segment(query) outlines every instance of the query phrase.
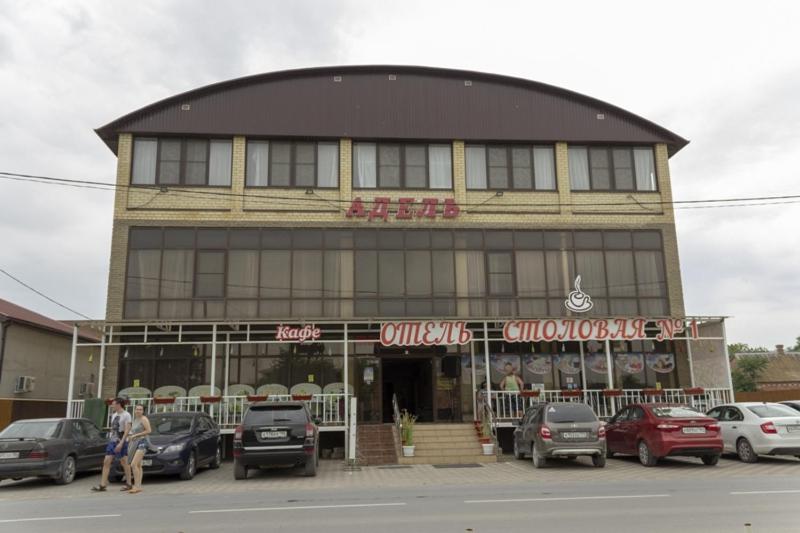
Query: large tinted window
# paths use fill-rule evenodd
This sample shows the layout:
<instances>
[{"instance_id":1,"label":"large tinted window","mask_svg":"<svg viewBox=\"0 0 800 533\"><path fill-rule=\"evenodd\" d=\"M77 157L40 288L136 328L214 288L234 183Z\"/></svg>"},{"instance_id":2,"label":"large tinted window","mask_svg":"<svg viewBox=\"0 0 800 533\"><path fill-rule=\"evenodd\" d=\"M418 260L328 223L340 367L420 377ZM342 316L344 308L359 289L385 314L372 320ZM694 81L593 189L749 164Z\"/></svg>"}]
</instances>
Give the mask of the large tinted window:
<instances>
[{"instance_id":1,"label":"large tinted window","mask_svg":"<svg viewBox=\"0 0 800 533\"><path fill-rule=\"evenodd\" d=\"M151 415L150 414L149 419L153 434L168 435L188 432L191 430L193 417L189 416Z\"/></svg>"},{"instance_id":2,"label":"large tinted window","mask_svg":"<svg viewBox=\"0 0 800 533\"><path fill-rule=\"evenodd\" d=\"M157 185L216 186L230 187L231 181L232 153L232 141L227 139L177 138L135 138L133 146L131 185Z\"/></svg>"},{"instance_id":3,"label":"large tinted window","mask_svg":"<svg viewBox=\"0 0 800 533\"><path fill-rule=\"evenodd\" d=\"M650 409L653 415L659 418L692 418L705 416L702 413L690 407L674 406L665 406L661 407L653 407Z\"/></svg>"},{"instance_id":4,"label":"large tinted window","mask_svg":"<svg viewBox=\"0 0 800 533\"><path fill-rule=\"evenodd\" d=\"M308 420L304 407L299 406L264 406L252 407L248 410L244 420L244 425L259 425L282 424L306 423Z\"/></svg>"},{"instance_id":5,"label":"large tinted window","mask_svg":"<svg viewBox=\"0 0 800 533\"><path fill-rule=\"evenodd\" d=\"M52 438L58 434L60 426L60 422L46 421L28 421L26 422L17 422L13 423L0 433L0 438L9 438L13 439L30 438Z\"/></svg>"},{"instance_id":6,"label":"large tinted window","mask_svg":"<svg viewBox=\"0 0 800 533\"><path fill-rule=\"evenodd\" d=\"M591 190L606 191L657 191L655 167L653 151L651 147L570 146L568 150L568 158L571 187L573 191Z\"/></svg>"},{"instance_id":7,"label":"large tinted window","mask_svg":"<svg viewBox=\"0 0 800 533\"><path fill-rule=\"evenodd\" d=\"M546 421L554 423L579 423L596 421L597 419L594 413L588 405L580 404L559 404L546 407Z\"/></svg>"}]
</instances>

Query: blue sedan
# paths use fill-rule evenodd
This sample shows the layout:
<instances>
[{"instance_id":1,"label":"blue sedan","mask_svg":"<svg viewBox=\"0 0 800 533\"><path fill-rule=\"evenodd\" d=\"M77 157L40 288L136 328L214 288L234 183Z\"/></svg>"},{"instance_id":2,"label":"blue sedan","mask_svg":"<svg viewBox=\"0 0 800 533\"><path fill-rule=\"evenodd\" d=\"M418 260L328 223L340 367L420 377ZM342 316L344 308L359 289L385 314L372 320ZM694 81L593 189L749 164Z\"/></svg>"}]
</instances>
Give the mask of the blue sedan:
<instances>
[{"instance_id":1,"label":"blue sedan","mask_svg":"<svg viewBox=\"0 0 800 533\"><path fill-rule=\"evenodd\" d=\"M207 414L200 412L173 412L171 413L157 413L148 415L152 431L150 438L152 445L143 458L143 470L145 474L179 475L182 480L192 480L199 467L219 468L222 459L220 431L217 425ZM122 470L119 463L115 463L114 472L117 478L122 477Z\"/></svg>"}]
</instances>

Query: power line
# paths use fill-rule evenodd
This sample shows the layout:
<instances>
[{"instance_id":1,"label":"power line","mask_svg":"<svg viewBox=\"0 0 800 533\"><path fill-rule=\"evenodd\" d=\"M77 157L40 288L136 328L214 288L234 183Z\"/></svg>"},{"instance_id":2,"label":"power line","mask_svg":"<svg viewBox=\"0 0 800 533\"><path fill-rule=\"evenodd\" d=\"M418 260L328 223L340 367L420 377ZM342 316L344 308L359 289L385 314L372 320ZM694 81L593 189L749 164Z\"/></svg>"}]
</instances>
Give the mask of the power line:
<instances>
[{"instance_id":1,"label":"power line","mask_svg":"<svg viewBox=\"0 0 800 533\"><path fill-rule=\"evenodd\" d=\"M275 195L256 194L252 192L238 193L210 190L206 191L196 190L188 191L166 185L139 185L121 184L16 173L0 171L0 178L13 180L64 185L105 190L113 190L120 188L139 190L150 190L160 192L168 192L178 195L186 195L190 197L214 196L244 198L274 202L280 200L296 203L329 203L350 204L353 200L341 199L328 199L315 194L302 197L290 197ZM780 200L800 200L800 194L785 195L721 198L689 200L664 200L642 201L633 199L625 202L565 203L503 203L498 207L552 207L556 205L566 207L623 206L669 205L698 204L722 204L734 202L768 202ZM463 203L458 205L463 208L474 207L487 207L488 202L499 197L495 196L478 203ZM735 207L745 207L751 205L771 205L768 203L740 204ZM390 201L389 204L397 204L398 200ZM442 191L431 190L431 193L447 191L443 189ZM715 206L700 206L700 208L709 208Z\"/></svg>"},{"instance_id":2,"label":"power line","mask_svg":"<svg viewBox=\"0 0 800 533\"><path fill-rule=\"evenodd\" d=\"M1 268L0 269L0 273L4 274L10 278L21 285L46 299L62 308L67 310L88 320L92 319L86 315L67 306L57 301L31 286L12 275L8 272Z\"/></svg>"}]
</instances>

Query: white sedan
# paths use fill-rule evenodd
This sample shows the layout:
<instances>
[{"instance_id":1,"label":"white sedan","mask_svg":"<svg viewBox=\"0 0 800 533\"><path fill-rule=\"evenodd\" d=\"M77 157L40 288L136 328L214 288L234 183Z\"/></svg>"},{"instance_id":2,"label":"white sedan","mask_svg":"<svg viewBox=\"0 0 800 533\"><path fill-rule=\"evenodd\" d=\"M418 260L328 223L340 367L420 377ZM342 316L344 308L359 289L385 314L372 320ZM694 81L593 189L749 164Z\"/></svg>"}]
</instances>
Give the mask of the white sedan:
<instances>
[{"instance_id":1,"label":"white sedan","mask_svg":"<svg viewBox=\"0 0 800 533\"><path fill-rule=\"evenodd\" d=\"M735 452L743 462L752 463L757 461L759 455L793 455L800 458L800 413L787 406L776 403L756 402L741 402L717 406L708 411L707 415L719 421L725 452Z\"/></svg>"}]
</instances>

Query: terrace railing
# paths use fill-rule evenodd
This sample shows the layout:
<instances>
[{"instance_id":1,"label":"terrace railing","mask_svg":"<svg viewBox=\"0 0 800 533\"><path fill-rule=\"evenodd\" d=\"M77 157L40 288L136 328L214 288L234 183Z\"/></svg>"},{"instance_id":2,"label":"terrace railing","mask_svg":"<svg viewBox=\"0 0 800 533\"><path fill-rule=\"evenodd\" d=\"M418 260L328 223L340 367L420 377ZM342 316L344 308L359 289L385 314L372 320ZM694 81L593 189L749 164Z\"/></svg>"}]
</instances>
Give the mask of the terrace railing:
<instances>
[{"instance_id":1,"label":"terrace railing","mask_svg":"<svg viewBox=\"0 0 800 533\"><path fill-rule=\"evenodd\" d=\"M491 391L490 403L496 425L518 420L527 408L539 403L569 401L589 404L600 419L610 418L625 405L642 402L677 403L689 405L703 412L717 405L734 401L729 388L723 388L667 389L573 390Z\"/></svg>"}]
</instances>

